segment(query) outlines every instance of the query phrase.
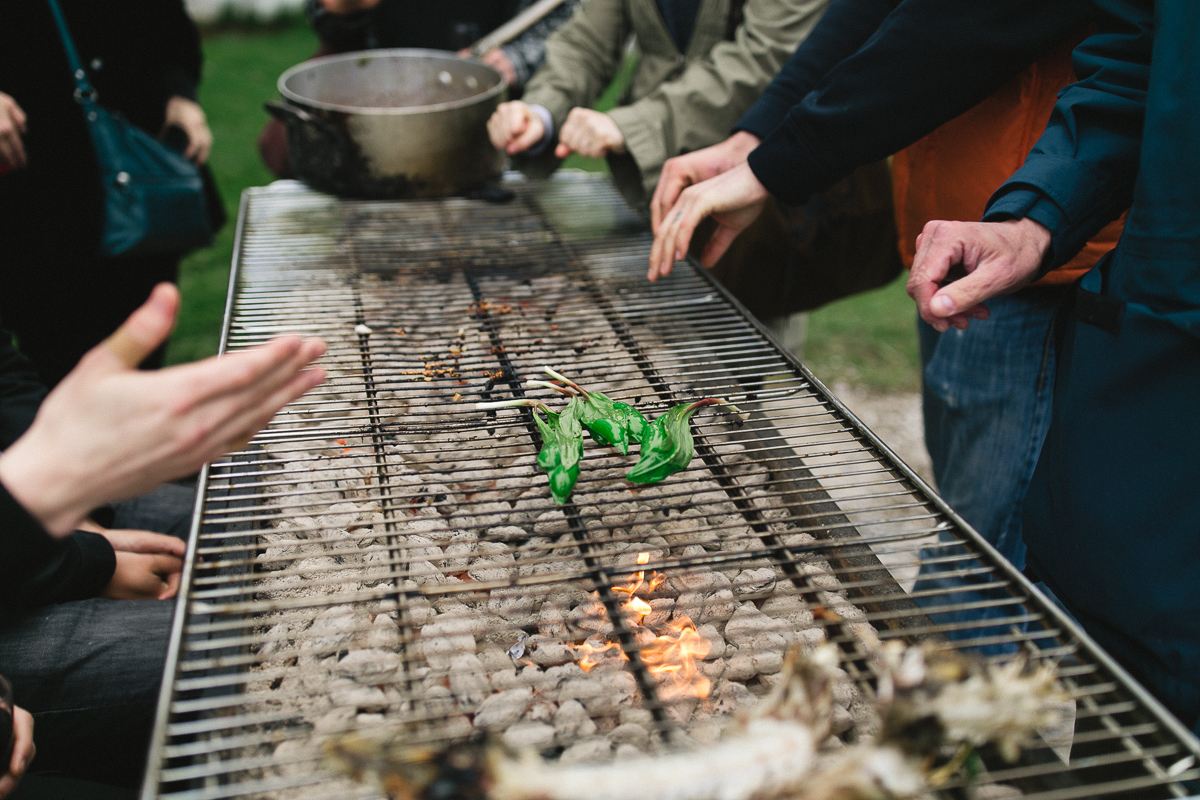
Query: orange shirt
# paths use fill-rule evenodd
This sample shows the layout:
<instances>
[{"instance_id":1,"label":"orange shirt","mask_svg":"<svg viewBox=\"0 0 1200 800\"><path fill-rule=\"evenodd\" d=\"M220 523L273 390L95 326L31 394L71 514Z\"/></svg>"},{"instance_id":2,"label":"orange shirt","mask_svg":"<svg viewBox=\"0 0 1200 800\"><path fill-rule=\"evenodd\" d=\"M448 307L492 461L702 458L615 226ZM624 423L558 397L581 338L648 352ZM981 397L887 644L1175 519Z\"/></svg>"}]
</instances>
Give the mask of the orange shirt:
<instances>
[{"instance_id":1,"label":"orange shirt","mask_svg":"<svg viewBox=\"0 0 1200 800\"><path fill-rule=\"evenodd\" d=\"M1076 80L1070 60L1072 50L1087 35L1085 31L1054 48L987 99L894 156L893 161L893 193L900 252L905 265L911 268L915 253L915 240L929 220L975 221L981 219L990 196L1019 168L1044 130L1060 90ZM1071 261L1038 281L1039 285L1068 283L1090 268L1117 243L1124 225L1124 214L1094 237Z\"/></svg>"}]
</instances>

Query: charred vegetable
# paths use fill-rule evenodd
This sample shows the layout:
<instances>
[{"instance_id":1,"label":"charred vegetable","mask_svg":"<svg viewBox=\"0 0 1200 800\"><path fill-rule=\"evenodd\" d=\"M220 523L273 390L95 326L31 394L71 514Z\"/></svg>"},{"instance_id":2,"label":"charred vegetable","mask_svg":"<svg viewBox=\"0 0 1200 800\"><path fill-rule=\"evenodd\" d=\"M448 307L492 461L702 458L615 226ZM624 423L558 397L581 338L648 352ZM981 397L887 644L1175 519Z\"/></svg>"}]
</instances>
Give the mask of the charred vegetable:
<instances>
[{"instance_id":1,"label":"charred vegetable","mask_svg":"<svg viewBox=\"0 0 1200 800\"><path fill-rule=\"evenodd\" d=\"M547 473L552 496L557 504L564 504L568 500L579 475L583 449L582 429L577 415L580 402L578 398L573 398L561 413L552 412L543 402L532 399L524 399L475 404L476 410L517 407L530 407L543 441L537 460L539 467ZM547 416L544 421L541 414Z\"/></svg>"},{"instance_id":2,"label":"charred vegetable","mask_svg":"<svg viewBox=\"0 0 1200 800\"><path fill-rule=\"evenodd\" d=\"M646 426L641 438L641 455L639 461L626 475L628 481L640 483L656 483L688 466L694 455L694 444L689 419L698 409L710 405L723 405L740 415L739 409L721 398L707 398L694 403L675 406Z\"/></svg>"}]
</instances>

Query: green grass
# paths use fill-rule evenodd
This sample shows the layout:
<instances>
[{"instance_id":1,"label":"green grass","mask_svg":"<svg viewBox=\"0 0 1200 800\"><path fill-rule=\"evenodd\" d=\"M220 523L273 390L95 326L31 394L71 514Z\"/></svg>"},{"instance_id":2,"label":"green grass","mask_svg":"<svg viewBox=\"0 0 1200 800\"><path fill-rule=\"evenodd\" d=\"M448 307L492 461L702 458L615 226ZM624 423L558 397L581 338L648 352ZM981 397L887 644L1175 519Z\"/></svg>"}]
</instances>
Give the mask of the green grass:
<instances>
[{"instance_id":1,"label":"green grass","mask_svg":"<svg viewBox=\"0 0 1200 800\"><path fill-rule=\"evenodd\" d=\"M284 70L312 55L318 43L306 25L295 22L274 27L231 26L205 37L205 73L199 96L216 140L210 162L230 219L213 246L188 256L181 265L180 280L183 303L179 321L168 348L167 363L179 363L209 356L217 350L227 288L238 202L243 188L269 183L273 178L259 159L255 142L268 117L261 107L264 101L277 99L276 80Z\"/></svg>"},{"instance_id":2,"label":"green grass","mask_svg":"<svg viewBox=\"0 0 1200 800\"><path fill-rule=\"evenodd\" d=\"M223 195L230 220L213 246L188 257L181 266L180 284L184 300L179 322L168 349L167 363L180 363L216 353L225 301L238 201L244 188L268 183L272 178L258 158L255 141L267 118L261 104L278 96L274 85L280 72L313 54L317 39L298 17L265 26L230 22L208 32L204 44L206 62L201 97L216 139L210 163ZM918 389L919 369L913 305L904 292L903 278L888 287L827 306L810 315L804 362L826 382L846 381L884 391ZM631 58L616 81L595 106L601 111L614 106L633 69ZM570 157L563 166L606 172L605 160Z\"/></svg>"},{"instance_id":3,"label":"green grass","mask_svg":"<svg viewBox=\"0 0 1200 800\"><path fill-rule=\"evenodd\" d=\"M917 340L915 306L905 291L906 272L888 286L827 305L809 314L804 362L817 377L828 384L842 381L880 391L919 391L920 364Z\"/></svg>"}]
</instances>

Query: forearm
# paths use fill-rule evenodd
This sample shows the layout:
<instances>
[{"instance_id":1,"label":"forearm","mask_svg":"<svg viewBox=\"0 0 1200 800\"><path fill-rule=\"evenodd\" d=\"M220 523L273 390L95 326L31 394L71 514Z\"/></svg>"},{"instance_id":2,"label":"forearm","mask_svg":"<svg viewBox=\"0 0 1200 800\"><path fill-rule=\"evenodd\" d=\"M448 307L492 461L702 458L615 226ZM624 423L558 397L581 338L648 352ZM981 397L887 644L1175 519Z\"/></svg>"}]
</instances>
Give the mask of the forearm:
<instances>
[{"instance_id":1,"label":"forearm","mask_svg":"<svg viewBox=\"0 0 1200 800\"><path fill-rule=\"evenodd\" d=\"M545 60L528 84L522 100L532 105L540 105L549 110L557 130L563 123L572 107L590 107L612 80L624 56L624 47L631 30L621 0L590 0L581 5L569 21L550 36L546 43Z\"/></svg>"},{"instance_id":2,"label":"forearm","mask_svg":"<svg viewBox=\"0 0 1200 800\"><path fill-rule=\"evenodd\" d=\"M143 19L144 30L139 37L146 45L155 48L154 60L157 71L157 79L163 98L178 96L194 101L197 97L197 88L200 82L203 56L198 30L187 13L182 0L156 0L151 6L154 12Z\"/></svg>"},{"instance_id":3,"label":"forearm","mask_svg":"<svg viewBox=\"0 0 1200 800\"><path fill-rule=\"evenodd\" d=\"M533 25L529 30L501 48L508 57L517 76L516 87L523 87L545 60L547 38L569 20L580 0L565 0L559 7ZM527 7L528 3L522 6Z\"/></svg>"},{"instance_id":4,"label":"forearm","mask_svg":"<svg viewBox=\"0 0 1200 800\"><path fill-rule=\"evenodd\" d=\"M1062 92L1046 129L1020 170L995 193L984 216L987 221L1029 217L1051 230L1051 251L1043 270L1068 262L1090 238L1131 206L1138 169L1153 42L1153 4L1134 0L1105 0L1096 33L1080 44L1072 59L1080 80Z\"/></svg>"},{"instance_id":5,"label":"forearm","mask_svg":"<svg viewBox=\"0 0 1200 800\"><path fill-rule=\"evenodd\" d=\"M907 0L886 18L870 41L851 57L842 61L795 107L748 160L757 177L778 199L795 204L836 182L858 166L895 153L982 101L1050 48L1081 28L1092 16L1088 0L1063 0L1057 3L1030 0L996 3L991 0Z\"/></svg>"},{"instance_id":6,"label":"forearm","mask_svg":"<svg viewBox=\"0 0 1200 800\"><path fill-rule=\"evenodd\" d=\"M791 0L787 2L756 2L752 0L745 5L744 22L737 28L732 41L719 42L702 58L693 59L681 73L630 105L609 112L625 135L628 150L644 173L655 173L667 158L706 147L727 138L735 123L756 100L800 42L813 30L827 5L826 0Z\"/></svg>"},{"instance_id":7,"label":"forearm","mask_svg":"<svg viewBox=\"0 0 1200 800\"><path fill-rule=\"evenodd\" d=\"M337 14L330 12L317 0L307 0L306 13L310 24L322 44L333 52L344 52L363 49L367 46L368 32L370 21L370 11L358 11L347 14Z\"/></svg>"},{"instance_id":8,"label":"forearm","mask_svg":"<svg viewBox=\"0 0 1200 800\"><path fill-rule=\"evenodd\" d=\"M784 119L789 111L803 100L837 64L856 53L875 32L900 0L834 0L818 23L795 51L764 91L761 97L739 120L735 129L747 131L762 139L772 132Z\"/></svg>"},{"instance_id":9,"label":"forearm","mask_svg":"<svg viewBox=\"0 0 1200 800\"><path fill-rule=\"evenodd\" d=\"M34 517L0 483L0 606L18 610L59 602L94 597L102 592L112 577L116 564L114 550L104 537L91 533L80 532L61 540L53 540Z\"/></svg>"}]
</instances>

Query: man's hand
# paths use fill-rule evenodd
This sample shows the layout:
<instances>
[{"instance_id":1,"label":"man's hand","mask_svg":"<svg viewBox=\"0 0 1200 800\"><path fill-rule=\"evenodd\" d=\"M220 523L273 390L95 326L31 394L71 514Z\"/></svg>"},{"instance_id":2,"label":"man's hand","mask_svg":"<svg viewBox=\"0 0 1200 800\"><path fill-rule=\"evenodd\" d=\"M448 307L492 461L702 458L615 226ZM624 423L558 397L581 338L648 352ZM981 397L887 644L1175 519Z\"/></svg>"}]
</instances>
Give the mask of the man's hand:
<instances>
[{"instance_id":1,"label":"man's hand","mask_svg":"<svg viewBox=\"0 0 1200 800\"><path fill-rule=\"evenodd\" d=\"M522 152L538 144L545 136L545 127L542 120L529 105L521 101L510 101L499 105L488 121L487 128L493 146L512 155Z\"/></svg>"},{"instance_id":2,"label":"man's hand","mask_svg":"<svg viewBox=\"0 0 1200 800\"><path fill-rule=\"evenodd\" d=\"M184 153L185 157L197 164L204 164L208 159L213 142L213 136L207 124L206 116L200 105L193 101L179 96L172 96L167 103L163 130L171 126L176 126L184 131L188 139L188 146Z\"/></svg>"},{"instance_id":3,"label":"man's hand","mask_svg":"<svg viewBox=\"0 0 1200 800\"><path fill-rule=\"evenodd\" d=\"M6 797L17 787L36 752L33 737L34 720L31 714L23 709L13 706L13 745L12 756L7 765L7 772L0 774L0 800Z\"/></svg>"},{"instance_id":4,"label":"man's hand","mask_svg":"<svg viewBox=\"0 0 1200 800\"><path fill-rule=\"evenodd\" d=\"M740 130L721 143L666 160L650 204L652 230L657 234L661 224L686 187L708 180L746 162L748 156L762 141L753 134Z\"/></svg>"},{"instance_id":5,"label":"man's hand","mask_svg":"<svg viewBox=\"0 0 1200 800\"><path fill-rule=\"evenodd\" d=\"M174 596L178 587L186 545L177 537L142 530L124 529L107 529L90 520L83 520L76 529L97 533L105 537L116 552L117 565L114 574L102 595L110 599L168 599Z\"/></svg>"},{"instance_id":6,"label":"man's hand","mask_svg":"<svg viewBox=\"0 0 1200 800\"><path fill-rule=\"evenodd\" d=\"M109 339L92 349L44 401L31 428L0 456L0 482L54 536L65 536L92 510L102 504L138 495L164 482L189 474L226 451L241 446L270 420L277 410L324 380L322 369L304 369L325 351L323 341L282 336L261 347L152 372L138 372L136 365L168 338L179 306L179 293L171 284L159 284L148 299Z\"/></svg>"},{"instance_id":7,"label":"man's hand","mask_svg":"<svg viewBox=\"0 0 1200 800\"><path fill-rule=\"evenodd\" d=\"M697 225L711 214L719 225L703 250L700 264L711 268L728 249L736 237L759 216L769 195L745 162L729 171L685 189L675 204L665 215L656 232L651 252L648 279L652 281L670 274L673 264L685 256Z\"/></svg>"},{"instance_id":8,"label":"man's hand","mask_svg":"<svg viewBox=\"0 0 1200 800\"><path fill-rule=\"evenodd\" d=\"M479 58L480 62L491 67L499 72L505 81L506 86L511 87L517 83L517 74L514 66L508 56L502 49L497 47L490 50ZM464 48L457 53L460 58L469 58L471 54L470 48Z\"/></svg>"},{"instance_id":9,"label":"man's hand","mask_svg":"<svg viewBox=\"0 0 1200 800\"><path fill-rule=\"evenodd\" d=\"M322 6L329 12L335 14L349 14L370 9L378 5L381 0L320 0Z\"/></svg>"},{"instance_id":10,"label":"man's hand","mask_svg":"<svg viewBox=\"0 0 1200 800\"><path fill-rule=\"evenodd\" d=\"M950 326L964 330L972 319L986 319L990 313L983 303L996 295L1014 292L1033 281L1050 245L1051 235L1048 229L1033 220L1027 218L994 223L930 221L917 238L917 250L907 286L908 293L916 302L920 317L940 332L945 332ZM968 275L949 283L945 283L950 270L960 264Z\"/></svg>"},{"instance_id":11,"label":"man's hand","mask_svg":"<svg viewBox=\"0 0 1200 800\"><path fill-rule=\"evenodd\" d=\"M26 116L24 112L12 97L0 91L0 172L23 167L26 163L26 154L22 138L26 131Z\"/></svg>"},{"instance_id":12,"label":"man's hand","mask_svg":"<svg viewBox=\"0 0 1200 800\"><path fill-rule=\"evenodd\" d=\"M565 158L574 152L586 157L601 158L611 153L625 153L625 142L622 132L611 117L605 113L582 107L571 108L559 134L555 154L559 158Z\"/></svg>"}]
</instances>

